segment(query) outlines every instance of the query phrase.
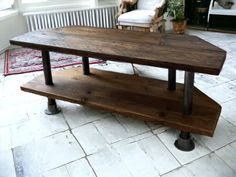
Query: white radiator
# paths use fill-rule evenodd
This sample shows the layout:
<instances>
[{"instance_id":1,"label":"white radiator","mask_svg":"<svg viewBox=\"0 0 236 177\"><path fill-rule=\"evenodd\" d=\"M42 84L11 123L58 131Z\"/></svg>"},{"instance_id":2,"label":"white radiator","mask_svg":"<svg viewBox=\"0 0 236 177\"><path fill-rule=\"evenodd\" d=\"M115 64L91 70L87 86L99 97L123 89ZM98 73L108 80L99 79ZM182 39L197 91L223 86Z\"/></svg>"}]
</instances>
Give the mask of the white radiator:
<instances>
[{"instance_id":1,"label":"white radiator","mask_svg":"<svg viewBox=\"0 0 236 177\"><path fill-rule=\"evenodd\" d=\"M118 7L116 6L110 6L108 7L95 8L91 9L75 10L66 11L39 13L28 13L23 15L27 17L26 18L28 27L28 31L33 31L43 29L51 28L55 28L69 26L90 26L95 27L110 28L114 28L115 26L115 15L118 11Z\"/></svg>"}]
</instances>

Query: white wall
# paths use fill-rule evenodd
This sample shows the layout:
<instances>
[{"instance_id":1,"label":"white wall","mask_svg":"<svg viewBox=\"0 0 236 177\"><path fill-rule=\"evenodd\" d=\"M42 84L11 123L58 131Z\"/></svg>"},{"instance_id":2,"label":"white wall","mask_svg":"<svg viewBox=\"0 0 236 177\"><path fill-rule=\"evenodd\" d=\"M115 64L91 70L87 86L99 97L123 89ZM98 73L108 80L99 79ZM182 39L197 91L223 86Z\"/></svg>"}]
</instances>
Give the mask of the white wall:
<instances>
[{"instance_id":1,"label":"white wall","mask_svg":"<svg viewBox=\"0 0 236 177\"><path fill-rule=\"evenodd\" d=\"M25 18L21 15L17 14L16 15L0 20L0 52L7 48L10 44L9 43L9 39L10 39L16 36L24 33L27 32L27 26Z\"/></svg>"}]
</instances>

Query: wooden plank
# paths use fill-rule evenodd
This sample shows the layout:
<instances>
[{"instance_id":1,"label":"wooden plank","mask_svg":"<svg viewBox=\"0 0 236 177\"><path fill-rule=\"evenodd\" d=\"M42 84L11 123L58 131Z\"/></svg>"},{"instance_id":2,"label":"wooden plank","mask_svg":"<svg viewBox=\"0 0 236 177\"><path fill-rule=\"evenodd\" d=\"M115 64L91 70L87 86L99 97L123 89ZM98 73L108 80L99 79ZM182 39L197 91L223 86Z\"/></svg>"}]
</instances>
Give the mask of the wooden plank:
<instances>
[{"instance_id":1,"label":"wooden plank","mask_svg":"<svg viewBox=\"0 0 236 177\"><path fill-rule=\"evenodd\" d=\"M221 108L219 104L218 104L196 88L194 89L193 98L193 112L191 116L183 115L182 105L183 101L183 84L177 84L177 91L168 91L166 81L160 81L155 79L138 77L139 76L104 71L100 71L95 69L91 69L91 75L83 75L82 69L77 68L61 71L57 71L53 72L54 86L45 86L43 76L38 77L21 87L22 90L48 97L85 105L100 109L103 109L142 120L156 122L171 127L186 131L209 136L213 136L214 131L220 114Z\"/></svg>"},{"instance_id":2,"label":"wooden plank","mask_svg":"<svg viewBox=\"0 0 236 177\"><path fill-rule=\"evenodd\" d=\"M195 36L168 34L151 33L131 31L111 29L106 29L86 27L67 27L65 28L53 29L28 33L10 40L11 44L42 50L46 50L97 58L106 60L110 60L134 63L161 67L196 72L218 75L221 70L226 57L226 52L219 48Z\"/></svg>"}]
</instances>

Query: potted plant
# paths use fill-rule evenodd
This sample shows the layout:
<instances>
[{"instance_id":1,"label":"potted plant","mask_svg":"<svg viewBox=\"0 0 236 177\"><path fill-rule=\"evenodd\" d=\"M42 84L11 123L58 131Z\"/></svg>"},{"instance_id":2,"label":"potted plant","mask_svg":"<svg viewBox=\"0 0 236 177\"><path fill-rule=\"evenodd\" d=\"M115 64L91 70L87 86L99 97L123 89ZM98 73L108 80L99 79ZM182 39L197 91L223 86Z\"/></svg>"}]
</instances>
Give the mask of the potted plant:
<instances>
[{"instance_id":1,"label":"potted plant","mask_svg":"<svg viewBox=\"0 0 236 177\"><path fill-rule=\"evenodd\" d=\"M168 16L170 16L172 17L173 31L178 34L183 34L186 28L186 24L187 20L185 17L184 12L184 7L183 0L168 0L167 6L167 10Z\"/></svg>"}]
</instances>

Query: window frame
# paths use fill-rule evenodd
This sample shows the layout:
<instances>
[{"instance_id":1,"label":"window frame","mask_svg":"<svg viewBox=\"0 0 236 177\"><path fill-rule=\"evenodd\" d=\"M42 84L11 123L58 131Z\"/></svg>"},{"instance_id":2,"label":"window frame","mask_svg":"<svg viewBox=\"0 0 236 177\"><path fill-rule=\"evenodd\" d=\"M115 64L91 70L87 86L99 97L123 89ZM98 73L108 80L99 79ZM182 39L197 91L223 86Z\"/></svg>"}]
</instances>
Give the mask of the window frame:
<instances>
[{"instance_id":1,"label":"window frame","mask_svg":"<svg viewBox=\"0 0 236 177\"><path fill-rule=\"evenodd\" d=\"M2 5L0 1L0 11L7 10L8 9L12 9L12 8L14 4L14 0L11 0L9 3L9 0L3 0ZM4 4L4 2L5 2L5 3Z\"/></svg>"},{"instance_id":2,"label":"window frame","mask_svg":"<svg viewBox=\"0 0 236 177\"><path fill-rule=\"evenodd\" d=\"M75 8L75 7L82 8L91 7L95 6L95 1L98 1L96 0L49 0L41 2L29 3L23 3L22 0L17 0L18 2L18 9L22 12L31 12L44 11L59 10Z\"/></svg>"}]
</instances>

